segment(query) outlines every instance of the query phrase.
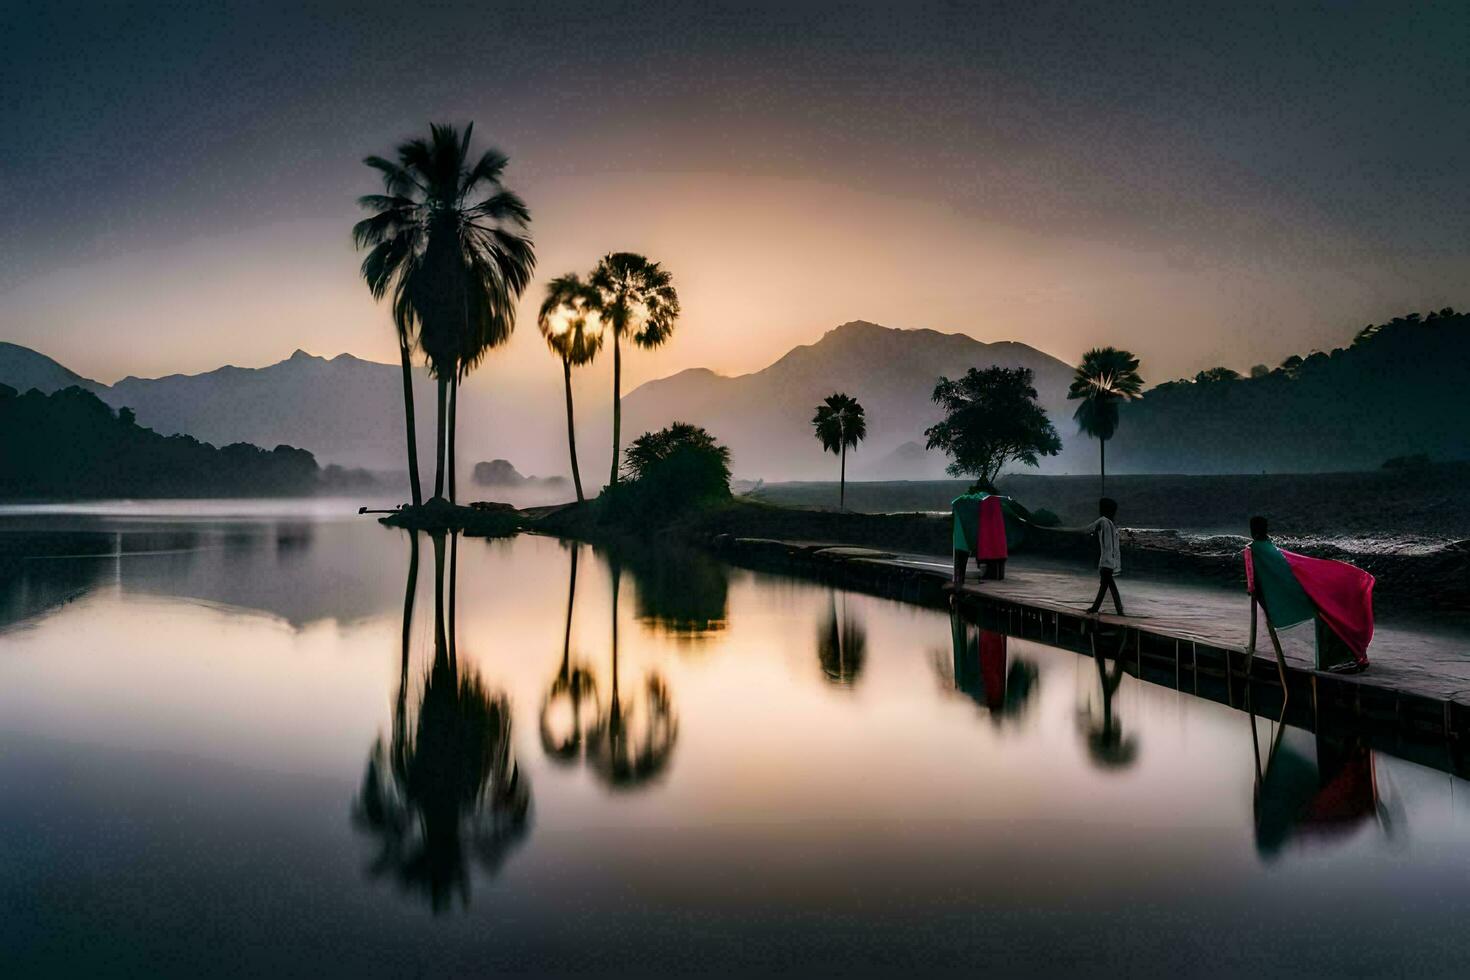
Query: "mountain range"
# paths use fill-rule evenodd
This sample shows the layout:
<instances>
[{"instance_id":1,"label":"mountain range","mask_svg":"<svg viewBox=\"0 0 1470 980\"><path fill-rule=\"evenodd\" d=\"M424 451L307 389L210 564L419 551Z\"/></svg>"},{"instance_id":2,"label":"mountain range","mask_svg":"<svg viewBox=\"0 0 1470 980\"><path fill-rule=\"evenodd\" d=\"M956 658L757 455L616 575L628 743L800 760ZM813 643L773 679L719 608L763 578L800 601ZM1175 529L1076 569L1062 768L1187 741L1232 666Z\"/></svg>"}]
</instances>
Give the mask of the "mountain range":
<instances>
[{"instance_id":1,"label":"mountain range","mask_svg":"<svg viewBox=\"0 0 1470 980\"><path fill-rule=\"evenodd\" d=\"M1245 379L1222 369L1192 379L1156 385L1123 409L1121 426L1108 447L1109 472L1234 473L1372 469L1393 455L1418 454L1445 461L1470 458L1470 400L1470 316L1445 310L1421 318L1416 314L1366 328L1345 348L1289 359L1278 368ZM991 365L1032 368L1039 397L1064 443L1062 455L1044 461L1038 473L1093 473L1097 464L1097 444L1078 434L1066 396L1072 367L1023 343L984 343L965 335L852 321L830 330L814 344L799 346L759 371L733 377L695 368L641 385L624 396L623 442L677 420L703 425L731 449L733 474L746 480L836 479L838 465L812 435L811 418L820 399L837 390L857 397L867 410L868 438L848 459L848 475L857 479L927 479L942 476L945 459L923 448L923 431L939 417L930 398L936 379ZM218 445L244 441L267 447L283 444L309 449L321 463L388 471L404 470L400 368L343 354L329 359L297 351L283 362L256 369L229 366L205 373L99 384L26 347L0 342L0 383L49 392L76 384L115 408L132 407L139 423L166 435L181 432ZM460 471L467 486L471 461L503 457L528 472L567 476L564 413L557 371L533 378L493 372L493 365L461 391ZM583 478L595 483L607 468L607 405L577 403ZM421 368L414 378L422 465L431 474L435 388Z\"/></svg>"},{"instance_id":2,"label":"mountain range","mask_svg":"<svg viewBox=\"0 0 1470 980\"><path fill-rule=\"evenodd\" d=\"M1020 343L983 343L965 335L889 328L858 320L830 330L816 343L795 348L764 370L732 378L697 368L642 385L624 396L624 441L677 420L702 424L730 447L736 476L769 479L824 479L836 475L836 459L823 454L809 423L818 401L842 389L859 398L867 410L868 439L848 460L849 474L859 478L925 478L942 474L945 459L922 448L923 430L938 417L929 397L937 377L991 364L1032 367L1040 396L1066 442L1076 442L1064 397L1071 369L1056 359ZM17 345L0 343L0 381L23 391L33 386L47 392L75 384L93 392L114 408L132 407L139 423L164 434L185 433L218 445L242 441L264 446L285 444L308 449L323 463L388 471L402 469L401 368L344 354L328 359L297 350L289 359L263 368L222 367L207 373L147 379L127 377L110 386L82 377L42 354ZM461 462L496 455L539 472L566 473L564 421L550 371L545 392L528 396L526 387L495 397L468 385L461 394ZM601 475L607 465L602 437L611 421L594 407L578 414L583 473ZM416 369L414 385L422 465L430 472L435 387L422 369ZM1085 448L1070 445L1059 460L1048 460L1044 472L1083 471L1091 460Z\"/></svg>"}]
</instances>

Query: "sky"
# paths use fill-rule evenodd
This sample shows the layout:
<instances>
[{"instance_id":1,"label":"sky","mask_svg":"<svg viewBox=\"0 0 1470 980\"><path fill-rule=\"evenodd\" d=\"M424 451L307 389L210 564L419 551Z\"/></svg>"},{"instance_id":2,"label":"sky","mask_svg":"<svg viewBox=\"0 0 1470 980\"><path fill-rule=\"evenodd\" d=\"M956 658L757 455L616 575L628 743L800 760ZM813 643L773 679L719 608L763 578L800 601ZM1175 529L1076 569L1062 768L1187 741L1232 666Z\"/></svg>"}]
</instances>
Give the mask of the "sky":
<instances>
[{"instance_id":1,"label":"sky","mask_svg":"<svg viewBox=\"0 0 1470 980\"><path fill-rule=\"evenodd\" d=\"M0 338L34 347L98 381L274 363L297 350L395 360L392 324L362 286L349 233L357 196L379 189L361 161L438 122L475 123L475 137L510 154L506 183L529 202L539 264L513 339L471 383L560 388L560 371L535 332L534 307L549 276L589 268L607 250L643 251L673 271L685 312L669 345L624 359L625 387L696 365L734 374L758 369L848 319L967 333L983 340L1020 340L1071 362L1095 344L1132 348L1152 383L1223 363L1238 369L1348 342L1358 327L1410 311L1470 304L1470 4L1445 4L653 3L92 4L58 1L0 8L0 123L7 138L0 159ZM599 361L577 383L601 393L611 366Z\"/></svg>"}]
</instances>

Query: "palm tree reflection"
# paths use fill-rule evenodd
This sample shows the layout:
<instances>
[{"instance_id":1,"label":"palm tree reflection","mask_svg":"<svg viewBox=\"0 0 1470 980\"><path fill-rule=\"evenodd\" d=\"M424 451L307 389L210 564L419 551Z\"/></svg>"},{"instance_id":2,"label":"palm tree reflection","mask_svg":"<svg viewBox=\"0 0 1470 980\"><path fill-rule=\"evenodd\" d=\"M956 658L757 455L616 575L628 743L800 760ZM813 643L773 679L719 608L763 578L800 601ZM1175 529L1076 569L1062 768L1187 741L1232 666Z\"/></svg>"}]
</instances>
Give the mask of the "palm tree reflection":
<instances>
[{"instance_id":1,"label":"palm tree reflection","mask_svg":"<svg viewBox=\"0 0 1470 980\"><path fill-rule=\"evenodd\" d=\"M936 653L936 668L952 687L986 709L993 723L999 725L1006 720L1021 718L1038 691L1039 671L1035 664L1023 657L1008 658L1008 637L1001 632L982 629L966 620L958 611L951 611L952 650L948 658L941 652Z\"/></svg>"},{"instance_id":2,"label":"palm tree reflection","mask_svg":"<svg viewBox=\"0 0 1470 980\"><path fill-rule=\"evenodd\" d=\"M418 536L413 533L403 621L399 694L395 705L391 741L386 746L380 737L369 756L361 790L352 810L355 825L378 840L379 850L368 870L373 877L391 877L406 891L422 894L437 913L447 907L455 894L468 906L470 859L493 874L528 830L530 788L520 772L512 750L510 705L504 694L487 688L474 670L459 667L454 635L457 541L451 541L448 571L449 618L445 618L445 535L431 533L436 569L434 655L414 717L408 712L409 636L418 569Z\"/></svg>"},{"instance_id":3,"label":"palm tree reflection","mask_svg":"<svg viewBox=\"0 0 1470 980\"><path fill-rule=\"evenodd\" d=\"M1126 642L1126 633L1120 634L1119 648L1111 669L1107 667L1105 653L1098 643L1097 633L1091 633L1092 654L1101 690L1100 711L1096 710L1091 698L1079 718L1085 737L1090 759L1100 769L1121 769L1135 763L1138 753L1138 741L1136 735L1125 735L1115 707L1115 698L1125 672L1121 646Z\"/></svg>"},{"instance_id":4,"label":"palm tree reflection","mask_svg":"<svg viewBox=\"0 0 1470 980\"><path fill-rule=\"evenodd\" d=\"M570 573L561 666L542 704L540 720L540 735L543 748L548 756L557 762L570 763L582 756L591 737L597 716L597 685L591 669L579 663L574 665L571 658L571 637L580 544L574 541L569 543L570 559Z\"/></svg>"},{"instance_id":5,"label":"palm tree reflection","mask_svg":"<svg viewBox=\"0 0 1470 980\"><path fill-rule=\"evenodd\" d=\"M867 658L867 635L863 625L848 609L844 594L841 616L839 616L836 590L829 591L829 608L827 617L818 629L817 650L820 666L827 679L837 685L849 686L854 685Z\"/></svg>"},{"instance_id":6,"label":"palm tree reflection","mask_svg":"<svg viewBox=\"0 0 1470 980\"><path fill-rule=\"evenodd\" d=\"M618 599L622 567L616 558L610 558L612 593L611 656L611 697L607 710L601 714L589 740L588 763L593 772L609 787L618 790L636 788L650 783L666 770L678 733L678 726L668 686L659 674L651 671L644 676L642 691L625 698L620 685L618 630Z\"/></svg>"}]
</instances>

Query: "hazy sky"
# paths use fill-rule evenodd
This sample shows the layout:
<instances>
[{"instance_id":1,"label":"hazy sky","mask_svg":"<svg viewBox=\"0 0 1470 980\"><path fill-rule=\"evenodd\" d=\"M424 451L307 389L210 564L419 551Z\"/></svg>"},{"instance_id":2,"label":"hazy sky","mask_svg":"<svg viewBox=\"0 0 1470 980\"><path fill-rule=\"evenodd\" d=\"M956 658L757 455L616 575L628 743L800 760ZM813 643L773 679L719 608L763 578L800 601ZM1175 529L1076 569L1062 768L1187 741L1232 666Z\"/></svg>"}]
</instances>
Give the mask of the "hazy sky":
<instances>
[{"instance_id":1,"label":"hazy sky","mask_svg":"<svg viewBox=\"0 0 1470 980\"><path fill-rule=\"evenodd\" d=\"M1347 341L1358 326L1412 310L1470 303L1470 4L1067 4L352 3L333 13L311 4L86 4L50 1L0 9L0 115L6 146L0 157L0 337L35 347L98 380L274 362L296 349L394 359L391 326L360 285L349 235L356 195L378 189L361 160L438 121L476 121L476 135L511 154L507 183L529 201L540 262L537 283L619 248L648 252L674 271L686 313L669 347L625 362L630 384L690 366L745 372L851 318L1024 341L1068 360L1099 342L1132 347L1153 382L1224 362L1237 368ZM525 313L515 340L480 377L555 388L561 377ZM581 381L602 390L609 365L599 363Z\"/></svg>"}]
</instances>

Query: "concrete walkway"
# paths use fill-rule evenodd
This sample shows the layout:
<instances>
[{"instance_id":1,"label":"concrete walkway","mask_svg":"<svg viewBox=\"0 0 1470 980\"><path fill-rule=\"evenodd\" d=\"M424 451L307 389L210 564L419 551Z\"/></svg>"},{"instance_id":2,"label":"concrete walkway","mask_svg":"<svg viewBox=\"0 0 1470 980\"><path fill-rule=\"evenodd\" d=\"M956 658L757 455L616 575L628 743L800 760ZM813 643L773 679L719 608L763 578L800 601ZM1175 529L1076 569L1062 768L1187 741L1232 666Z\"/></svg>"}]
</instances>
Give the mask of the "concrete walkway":
<instances>
[{"instance_id":1,"label":"concrete walkway","mask_svg":"<svg viewBox=\"0 0 1470 980\"><path fill-rule=\"evenodd\" d=\"M1249 643L1250 603L1245 593L1208 585L1130 578L1126 572L1117 579L1127 616L1118 617L1105 612L1097 618L1105 624L1125 626L1157 635L1244 653ZM1424 697L1470 705L1470 629L1452 627L1440 629L1391 621L1378 623L1369 653L1370 667L1359 675L1333 675L1334 680L1391 688ZM1072 569L1040 562L1013 559L1008 561L1005 581L980 580L971 565L964 590L967 594L1082 617L1098 588L1094 569ZM1310 623L1280 633L1288 664L1301 670L1313 671L1314 653ZM952 575L952 564L931 556L872 552L868 559L941 576L947 582ZM1256 652L1260 656L1273 656L1262 621ZM854 549L836 549L855 558ZM1102 609L1111 610L1111 599L1106 599Z\"/></svg>"},{"instance_id":2,"label":"concrete walkway","mask_svg":"<svg viewBox=\"0 0 1470 980\"><path fill-rule=\"evenodd\" d=\"M1265 713L1284 696L1276 659L1262 621L1254 658L1249 658L1250 602L1242 589L1160 575L1120 576L1119 584L1128 616L1088 616L1085 611L1097 589L1096 569L1029 556L1009 560L1004 581L980 580L972 566L959 598L984 626L1014 636L1087 653L1102 639L1140 678ZM1288 721L1312 729L1339 728L1371 736L1397 753L1470 776L1470 623L1391 619L1378 621L1367 670L1354 675L1315 671L1313 631L1307 623L1281 633L1290 705ZM952 562L946 557L883 551L819 542L727 537L712 543L716 552L734 563L786 573L804 573L838 585L932 606L948 605Z\"/></svg>"}]
</instances>

